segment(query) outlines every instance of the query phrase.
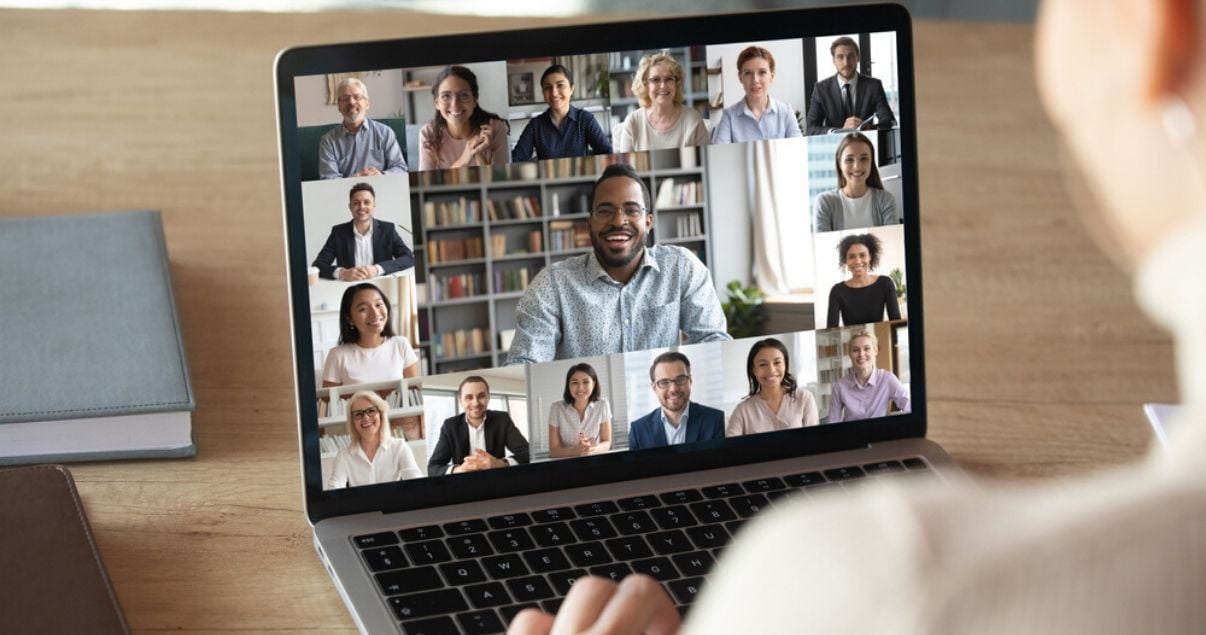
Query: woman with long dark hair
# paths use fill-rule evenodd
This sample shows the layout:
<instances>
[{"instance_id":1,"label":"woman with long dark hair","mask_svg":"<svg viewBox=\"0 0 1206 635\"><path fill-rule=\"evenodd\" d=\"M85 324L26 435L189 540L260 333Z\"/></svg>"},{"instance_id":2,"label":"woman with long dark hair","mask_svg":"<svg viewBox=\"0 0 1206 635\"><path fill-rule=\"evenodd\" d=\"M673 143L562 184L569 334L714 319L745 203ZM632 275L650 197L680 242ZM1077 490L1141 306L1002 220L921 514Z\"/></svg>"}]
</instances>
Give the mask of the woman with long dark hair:
<instances>
[{"instance_id":1,"label":"woman with long dark hair","mask_svg":"<svg viewBox=\"0 0 1206 635\"><path fill-rule=\"evenodd\" d=\"M736 436L819 425L819 417L815 399L809 391L799 386L790 369L790 356L787 348L779 339L767 338L756 342L750 349L747 359L747 377L749 384L749 393L736 407L726 426L726 437Z\"/></svg>"},{"instance_id":2,"label":"woman with long dark hair","mask_svg":"<svg viewBox=\"0 0 1206 635\"><path fill-rule=\"evenodd\" d=\"M606 399L601 398L597 373L590 364L580 363L570 367L567 372L562 401L555 402L550 406L549 421L549 455L553 458L562 458L582 456L604 452L610 449L612 412Z\"/></svg>"},{"instance_id":3,"label":"woman with long dark hair","mask_svg":"<svg viewBox=\"0 0 1206 635\"><path fill-rule=\"evenodd\" d=\"M479 90L476 76L470 69L460 66L449 66L438 74L432 88L435 111L432 120L423 126L420 133L420 170L456 168L467 166L504 164L509 162L508 123L496 114L484 109L478 104Z\"/></svg>"},{"instance_id":4,"label":"woman with long dark hair","mask_svg":"<svg viewBox=\"0 0 1206 635\"><path fill-rule=\"evenodd\" d=\"M419 376L419 358L406 337L395 334L392 327L389 302L382 291L370 282L351 285L344 293L340 309L340 331L339 344L328 352L322 376L324 386L335 386L359 383L384 381Z\"/></svg>"}]
</instances>

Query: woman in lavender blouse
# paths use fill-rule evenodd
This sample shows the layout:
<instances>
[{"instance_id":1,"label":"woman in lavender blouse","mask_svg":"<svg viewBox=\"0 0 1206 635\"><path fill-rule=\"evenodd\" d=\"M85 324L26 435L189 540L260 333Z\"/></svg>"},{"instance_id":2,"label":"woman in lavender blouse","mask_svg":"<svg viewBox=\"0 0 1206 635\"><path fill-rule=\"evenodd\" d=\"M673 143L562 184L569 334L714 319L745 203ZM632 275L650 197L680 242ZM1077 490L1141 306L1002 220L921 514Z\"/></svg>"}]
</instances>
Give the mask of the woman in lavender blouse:
<instances>
[{"instance_id":1,"label":"woman in lavender blouse","mask_svg":"<svg viewBox=\"0 0 1206 635\"><path fill-rule=\"evenodd\" d=\"M849 348L853 369L835 383L832 389L830 406L827 423L865 419L887 415L889 403L893 403L898 411L905 412L909 411L909 399L906 388L892 372L874 367L878 351L877 340L871 331L859 331L850 339Z\"/></svg>"}]
</instances>

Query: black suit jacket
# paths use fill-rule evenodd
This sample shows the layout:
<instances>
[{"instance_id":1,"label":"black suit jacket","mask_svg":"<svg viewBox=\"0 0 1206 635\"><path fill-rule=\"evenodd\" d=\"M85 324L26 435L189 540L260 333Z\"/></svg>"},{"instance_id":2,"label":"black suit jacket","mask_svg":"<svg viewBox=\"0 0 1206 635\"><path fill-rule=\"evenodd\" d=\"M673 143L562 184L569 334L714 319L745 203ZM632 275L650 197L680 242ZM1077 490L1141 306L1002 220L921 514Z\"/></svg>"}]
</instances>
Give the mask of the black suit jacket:
<instances>
[{"instance_id":1,"label":"black suit jacket","mask_svg":"<svg viewBox=\"0 0 1206 635\"><path fill-rule=\"evenodd\" d=\"M468 425L464 413L447 419L442 425L438 441L429 459L428 468L430 477L445 474L452 466L460 465L464 458L470 454L470 447ZM530 464L530 451L529 444L515 425L507 412L487 410L483 425L487 452L499 459L504 459L508 449L519 464Z\"/></svg>"},{"instance_id":2,"label":"black suit jacket","mask_svg":"<svg viewBox=\"0 0 1206 635\"><path fill-rule=\"evenodd\" d=\"M806 128L809 135L826 134L832 130L842 128L846 118L840 85L836 74L815 84L806 116ZM864 120L877 116L876 128L883 129L892 128L895 124L894 114L887 102L882 82L876 78L859 74L856 84L854 103L855 116Z\"/></svg>"},{"instance_id":3,"label":"black suit jacket","mask_svg":"<svg viewBox=\"0 0 1206 635\"><path fill-rule=\"evenodd\" d=\"M373 218L372 236L374 264L381 266L386 275L414 266L414 258L412 250L407 246L397 231L394 224ZM354 221L332 226L330 235L312 265L318 268L320 276L331 280L337 267L350 268L355 266L355 252Z\"/></svg>"}]
</instances>

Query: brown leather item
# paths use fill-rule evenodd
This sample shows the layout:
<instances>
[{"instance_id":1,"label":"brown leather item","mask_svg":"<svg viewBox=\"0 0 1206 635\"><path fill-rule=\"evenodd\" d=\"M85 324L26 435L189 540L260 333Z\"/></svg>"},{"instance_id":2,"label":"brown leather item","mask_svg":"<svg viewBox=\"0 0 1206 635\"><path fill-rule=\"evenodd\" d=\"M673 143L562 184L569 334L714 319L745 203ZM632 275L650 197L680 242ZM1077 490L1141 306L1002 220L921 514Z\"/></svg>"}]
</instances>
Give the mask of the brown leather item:
<instances>
[{"instance_id":1,"label":"brown leather item","mask_svg":"<svg viewBox=\"0 0 1206 635\"><path fill-rule=\"evenodd\" d=\"M0 633L129 633L128 628L95 545L71 473L57 464L30 467L0 470Z\"/></svg>"}]
</instances>

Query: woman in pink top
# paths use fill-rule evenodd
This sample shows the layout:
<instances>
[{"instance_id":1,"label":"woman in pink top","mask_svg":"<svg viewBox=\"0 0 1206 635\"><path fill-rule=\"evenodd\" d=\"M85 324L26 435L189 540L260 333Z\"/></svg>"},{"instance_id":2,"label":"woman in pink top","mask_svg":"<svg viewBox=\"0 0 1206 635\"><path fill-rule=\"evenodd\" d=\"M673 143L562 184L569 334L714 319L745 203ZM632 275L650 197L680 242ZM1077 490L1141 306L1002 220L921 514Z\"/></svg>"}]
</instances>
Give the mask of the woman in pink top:
<instances>
[{"instance_id":1,"label":"woman in pink top","mask_svg":"<svg viewBox=\"0 0 1206 635\"><path fill-rule=\"evenodd\" d=\"M754 342L747 359L747 374L750 390L746 398L737 405L726 426L726 437L736 436L818 425L819 420L816 402L811 393L798 385L790 370L789 354L785 345L776 338L768 338Z\"/></svg>"},{"instance_id":2,"label":"woman in pink top","mask_svg":"<svg viewBox=\"0 0 1206 635\"><path fill-rule=\"evenodd\" d=\"M420 171L486 165L504 164L509 162L509 124L496 114L485 110L478 104L479 90L476 76L470 69L460 66L450 66L441 71L434 82L432 92L434 100L435 113L431 121L424 125L420 133Z\"/></svg>"}]
</instances>

